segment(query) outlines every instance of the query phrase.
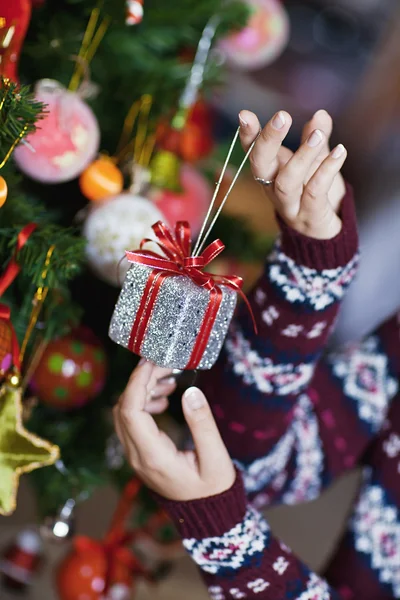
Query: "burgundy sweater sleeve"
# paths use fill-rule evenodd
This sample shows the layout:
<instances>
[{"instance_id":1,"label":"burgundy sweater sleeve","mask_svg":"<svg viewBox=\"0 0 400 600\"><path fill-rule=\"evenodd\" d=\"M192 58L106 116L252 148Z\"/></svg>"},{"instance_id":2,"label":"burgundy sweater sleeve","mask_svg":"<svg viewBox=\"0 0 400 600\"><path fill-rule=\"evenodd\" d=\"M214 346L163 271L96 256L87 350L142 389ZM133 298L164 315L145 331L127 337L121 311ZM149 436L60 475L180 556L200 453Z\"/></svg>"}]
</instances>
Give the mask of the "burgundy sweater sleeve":
<instances>
[{"instance_id":1,"label":"burgundy sweater sleeve","mask_svg":"<svg viewBox=\"0 0 400 600\"><path fill-rule=\"evenodd\" d=\"M358 257L358 240L352 192L349 186L341 206L342 231L332 240L315 240L297 233L278 219L281 229L281 236L266 264L264 272L249 298L258 326L258 336L254 332L246 306L241 307L234 321L218 363L213 370L205 374L200 383L210 402L221 433L230 453L243 473L247 491L254 502L256 494L263 505L276 502L292 503L316 497L324 483L323 470L324 452L319 435L319 422L315 411L314 396L308 392L321 362L321 356L336 318L341 301L356 272ZM318 390L322 392L329 383L325 380Z\"/></svg>"},{"instance_id":2,"label":"burgundy sweater sleeve","mask_svg":"<svg viewBox=\"0 0 400 600\"><path fill-rule=\"evenodd\" d=\"M183 539L184 546L200 569L212 600L252 599L259 600L339 600L340 596L331 589L325 580L313 573L293 555L287 547L273 536L267 523L259 512L247 502L241 476L238 472L236 481L230 490L217 496L189 502L173 502L164 500L162 504L175 523Z\"/></svg>"}]
</instances>

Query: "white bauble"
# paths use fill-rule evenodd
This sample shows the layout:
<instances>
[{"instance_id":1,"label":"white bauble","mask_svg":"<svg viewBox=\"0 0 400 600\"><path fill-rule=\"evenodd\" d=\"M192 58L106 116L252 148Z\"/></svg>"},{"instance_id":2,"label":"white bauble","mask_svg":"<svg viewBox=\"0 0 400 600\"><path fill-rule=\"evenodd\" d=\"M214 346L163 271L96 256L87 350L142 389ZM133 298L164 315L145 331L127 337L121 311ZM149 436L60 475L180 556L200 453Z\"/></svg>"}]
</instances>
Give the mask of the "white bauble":
<instances>
[{"instance_id":1,"label":"white bauble","mask_svg":"<svg viewBox=\"0 0 400 600\"><path fill-rule=\"evenodd\" d=\"M146 198L126 192L110 199L104 203L92 207L86 219L83 230L83 234L87 241L86 254L89 265L100 278L114 286L121 286L129 266L124 253L128 250L135 250L139 248L141 241L145 238L155 238L151 226L159 220L165 220L163 215L153 203ZM156 247L145 246L155 251Z\"/></svg>"}]
</instances>

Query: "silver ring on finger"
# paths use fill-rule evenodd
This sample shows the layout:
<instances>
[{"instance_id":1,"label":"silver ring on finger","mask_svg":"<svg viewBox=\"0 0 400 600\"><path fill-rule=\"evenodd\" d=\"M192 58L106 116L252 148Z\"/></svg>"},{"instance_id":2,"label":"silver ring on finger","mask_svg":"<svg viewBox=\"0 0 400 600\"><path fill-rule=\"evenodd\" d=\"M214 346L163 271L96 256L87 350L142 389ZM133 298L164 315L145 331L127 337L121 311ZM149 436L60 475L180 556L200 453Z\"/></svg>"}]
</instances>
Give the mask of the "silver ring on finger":
<instances>
[{"instance_id":1,"label":"silver ring on finger","mask_svg":"<svg viewBox=\"0 0 400 600\"><path fill-rule=\"evenodd\" d=\"M259 177L254 176L254 180L262 185L266 187L272 186L274 184L275 180L273 179L270 180Z\"/></svg>"}]
</instances>

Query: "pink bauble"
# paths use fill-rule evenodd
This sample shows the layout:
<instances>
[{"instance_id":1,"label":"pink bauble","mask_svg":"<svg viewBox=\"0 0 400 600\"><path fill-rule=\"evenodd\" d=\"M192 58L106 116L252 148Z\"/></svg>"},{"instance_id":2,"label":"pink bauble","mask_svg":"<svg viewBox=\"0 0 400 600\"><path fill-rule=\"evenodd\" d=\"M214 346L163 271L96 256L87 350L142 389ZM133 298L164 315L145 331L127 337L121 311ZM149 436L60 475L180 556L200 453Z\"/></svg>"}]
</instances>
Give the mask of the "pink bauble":
<instances>
[{"instance_id":1,"label":"pink bauble","mask_svg":"<svg viewBox=\"0 0 400 600\"><path fill-rule=\"evenodd\" d=\"M164 215L169 225L173 227L178 220L185 220L189 222L191 226L192 234L197 234L200 230L212 197L212 189L205 177L200 172L190 165L186 164L181 167L180 181L182 188L182 192L177 192L166 190L154 189L149 196Z\"/></svg>"},{"instance_id":2,"label":"pink bauble","mask_svg":"<svg viewBox=\"0 0 400 600\"><path fill-rule=\"evenodd\" d=\"M77 93L70 92L55 80L45 79L38 82L35 88L35 95L36 99L46 104L47 115L39 122L37 131L26 138L34 151L25 145L19 145L14 153L14 158L21 171L33 179L45 183L61 183L74 179L91 163L98 153L100 140L99 126L93 112Z\"/></svg>"},{"instance_id":3,"label":"pink bauble","mask_svg":"<svg viewBox=\"0 0 400 600\"><path fill-rule=\"evenodd\" d=\"M220 42L220 47L229 62L236 67L247 70L255 70L269 65L281 54L288 43L290 28L289 18L280 0L246 0L252 12L246 27L240 31L232 34Z\"/></svg>"}]
</instances>

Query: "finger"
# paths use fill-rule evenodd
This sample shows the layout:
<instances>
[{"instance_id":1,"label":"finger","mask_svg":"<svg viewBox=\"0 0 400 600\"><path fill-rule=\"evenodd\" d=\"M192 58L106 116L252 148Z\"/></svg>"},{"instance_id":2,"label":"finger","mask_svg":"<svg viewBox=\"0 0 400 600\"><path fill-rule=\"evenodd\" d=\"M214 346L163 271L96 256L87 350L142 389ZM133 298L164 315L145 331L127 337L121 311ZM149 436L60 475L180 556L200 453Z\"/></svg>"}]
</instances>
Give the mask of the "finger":
<instances>
[{"instance_id":1,"label":"finger","mask_svg":"<svg viewBox=\"0 0 400 600\"><path fill-rule=\"evenodd\" d=\"M289 114L283 111L279 111L274 116L262 130L256 142L250 157L253 175L263 179L274 179L279 168L278 155L284 140L292 124L292 120Z\"/></svg>"},{"instance_id":2,"label":"finger","mask_svg":"<svg viewBox=\"0 0 400 600\"><path fill-rule=\"evenodd\" d=\"M327 149L329 145L329 140L332 133L333 127L333 122L332 118L326 110L318 110L313 116L305 125L303 129L302 134L301 143L303 144L308 138L315 129L319 129L325 133L326 139L325 144Z\"/></svg>"},{"instance_id":3,"label":"finger","mask_svg":"<svg viewBox=\"0 0 400 600\"><path fill-rule=\"evenodd\" d=\"M251 112L246 110L242 110L239 114L240 132L240 138L242 146L245 152L247 152L251 145L258 135L261 129L260 123L256 115Z\"/></svg>"},{"instance_id":4,"label":"finger","mask_svg":"<svg viewBox=\"0 0 400 600\"><path fill-rule=\"evenodd\" d=\"M277 156L279 165L279 170L281 170L289 161L292 157L293 156L293 152L288 148L284 146L281 146Z\"/></svg>"},{"instance_id":5,"label":"finger","mask_svg":"<svg viewBox=\"0 0 400 600\"><path fill-rule=\"evenodd\" d=\"M168 396L173 393L176 389L177 385L175 380L173 378L169 383L165 383L157 384L155 388L151 391L150 397L150 401L152 399L156 399L163 396Z\"/></svg>"},{"instance_id":6,"label":"finger","mask_svg":"<svg viewBox=\"0 0 400 600\"><path fill-rule=\"evenodd\" d=\"M134 372L130 379L125 391L120 400L119 405L121 420L122 425L129 437L129 441L133 444L138 452L145 452L154 445L159 433L158 427L155 422L145 409L146 403L150 394L149 386L152 374L155 368L151 363L147 362L138 367Z\"/></svg>"},{"instance_id":7,"label":"finger","mask_svg":"<svg viewBox=\"0 0 400 600\"><path fill-rule=\"evenodd\" d=\"M120 407L117 403L113 410L113 417L115 430L124 450L125 455L130 462L136 462L138 456L137 452L134 447L130 442L129 438L125 431L125 429L122 424L120 412Z\"/></svg>"},{"instance_id":8,"label":"finger","mask_svg":"<svg viewBox=\"0 0 400 600\"><path fill-rule=\"evenodd\" d=\"M192 387L187 390L183 396L182 403L185 418L192 435L199 462L200 474L205 476L209 473L213 473L217 464L219 473L221 470L221 462L226 461L228 468L231 464L231 461L216 424L208 403L203 393L197 387Z\"/></svg>"},{"instance_id":9,"label":"finger","mask_svg":"<svg viewBox=\"0 0 400 600\"><path fill-rule=\"evenodd\" d=\"M152 390L156 387L159 382L174 382L175 380L172 375L173 371L170 369L159 367L155 365L149 361L142 359L139 363L132 375L134 377L136 371L142 368L144 365L149 364L153 367L151 372L150 379L148 383L148 389Z\"/></svg>"},{"instance_id":10,"label":"finger","mask_svg":"<svg viewBox=\"0 0 400 600\"><path fill-rule=\"evenodd\" d=\"M166 411L169 405L169 403L168 398L164 397L161 397L150 401L146 404L145 409L148 413L153 414L160 414Z\"/></svg>"},{"instance_id":11,"label":"finger","mask_svg":"<svg viewBox=\"0 0 400 600\"><path fill-rule=\"evenodd\" d=\"M307 174L312 164L321 151L325 137L322 131L314 130L306 141L295 153L285 166L280 172L275 182L274 189L275 194L280 201L289 207L288 202L292 203L300 197Z\"/></svg>"},{"instance_id":12,"label":"finger","mask_svg":"<svg viewBox=\"0 0 400 600\"><path fill-rule=\"evenodd\" d=\"M343 145L339 144L322 163L306 186L303 193L302 200L302 208L307 211L315 211L316 207L316 201L320 198L327 198L330 189L336 177L342 168L347 156L347 151Z\"/></svg>"},{"instance_id":13,"label":"finger","mask_svg":"<svg viewBox=\"0 0 400 600\"><path fill-rule=\"evenodd\" d=\"M113 417L114 427L117 435L122 445L124 445L124 441L120 422L119 413L119 408L117 404L113 409Z\"/></svg>"}]
</instances>

